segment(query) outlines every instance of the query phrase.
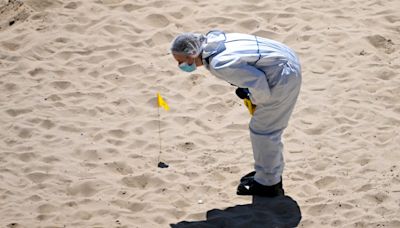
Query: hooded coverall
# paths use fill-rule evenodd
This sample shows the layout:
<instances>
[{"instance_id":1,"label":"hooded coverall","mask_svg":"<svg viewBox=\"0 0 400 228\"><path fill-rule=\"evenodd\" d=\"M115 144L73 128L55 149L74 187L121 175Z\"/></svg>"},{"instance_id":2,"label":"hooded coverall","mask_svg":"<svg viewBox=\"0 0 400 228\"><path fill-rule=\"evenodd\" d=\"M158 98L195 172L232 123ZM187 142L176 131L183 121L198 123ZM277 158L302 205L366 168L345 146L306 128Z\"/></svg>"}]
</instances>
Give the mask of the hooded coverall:
<instances>
[{"instance_id":1,"label":"hooded coverall","mask_svg":"<svg viewBox=\"0 0 400 228\"><path fill-rule=\"evenodd\" d=\"M287 125L297 99L300 90L301 80L301 68L299 60L293 50L281 43L268 39L252 35L235 33L225 33L221 31L212 31L207 34L207 40L203 47L202 56L204 65L213 75L234 85L243 88L248 88L250 93L249 95L252 103L257 105L256 109L252 117L249 125L250 135L255 163L254 165L256 173L254 179L260 184L269 186L280 183L284 167L283 150L283 145L281 140L282 134Z\"/></svg>"}]
</instances>

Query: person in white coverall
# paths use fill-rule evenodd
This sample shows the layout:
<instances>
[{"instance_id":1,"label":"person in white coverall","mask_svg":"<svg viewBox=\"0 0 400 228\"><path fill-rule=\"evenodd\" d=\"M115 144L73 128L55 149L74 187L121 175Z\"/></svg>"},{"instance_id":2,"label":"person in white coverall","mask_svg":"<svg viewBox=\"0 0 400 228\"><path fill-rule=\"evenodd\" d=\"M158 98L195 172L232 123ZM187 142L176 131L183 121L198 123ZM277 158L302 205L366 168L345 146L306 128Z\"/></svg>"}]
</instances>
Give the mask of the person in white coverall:
<instances>
[{"instance_id":1,"label":"person in white coverall","mask_svg":"<svg viewBox=\"0 0 400 228\"><path fill-rule=\"evenodd\" d=\"M237 191L237 195L255 195L273 197L284 194L282 183L282 176L284 165L283 153L282 134L287 125L299 94L301 83L301 66L295 52L285 45L276 41L252 35L236 33L226 33L222 31L214 30L205 35L193 33L184 33L177 36L172 43L171 51L181 70L188 72L192 72L198 67L203 65L215 76L237 87L236 94L241 98L250 99L254 106L255 110L249 125L255 163L255 170L241 178Z\"/></svg>"}]
</instances>

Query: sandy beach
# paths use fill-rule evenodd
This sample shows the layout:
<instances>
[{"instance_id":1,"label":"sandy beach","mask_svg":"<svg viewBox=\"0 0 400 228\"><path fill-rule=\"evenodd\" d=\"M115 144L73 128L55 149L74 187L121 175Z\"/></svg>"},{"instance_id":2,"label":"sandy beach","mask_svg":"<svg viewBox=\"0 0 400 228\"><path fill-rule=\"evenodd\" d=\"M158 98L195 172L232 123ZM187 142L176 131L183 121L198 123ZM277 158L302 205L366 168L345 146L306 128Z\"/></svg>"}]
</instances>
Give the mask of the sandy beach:
<instances>
[{"instance_id":1,"label":"sandy beach","mask_svg":"<svg viewBox=\"0 0 400 228\"><path fill-rule=\"evenodd\" d=\"M119 227L123 228L190 227L400 227L400 1L392 0L285 1L273 0L204 1L152 0L90 0L86 1L48 0L0 0L0 227L15 228L52 227ZM207 32L213 29L258 35L285 43L297 52L302 62L303 83L299 99L284 137L286 163L283 180L286 196L270 199L236 196L236 188L241 176L253 170L253 158L248 129L250 116L240 99L235 96L234 87L218 79L202 67L190 74L180 71L169 50L172 39L181 32ZM169 103L170 110L157 109L157 92ZM169 168L157 168L158 161L168 164Z\"/></svg>"}]
</instances>

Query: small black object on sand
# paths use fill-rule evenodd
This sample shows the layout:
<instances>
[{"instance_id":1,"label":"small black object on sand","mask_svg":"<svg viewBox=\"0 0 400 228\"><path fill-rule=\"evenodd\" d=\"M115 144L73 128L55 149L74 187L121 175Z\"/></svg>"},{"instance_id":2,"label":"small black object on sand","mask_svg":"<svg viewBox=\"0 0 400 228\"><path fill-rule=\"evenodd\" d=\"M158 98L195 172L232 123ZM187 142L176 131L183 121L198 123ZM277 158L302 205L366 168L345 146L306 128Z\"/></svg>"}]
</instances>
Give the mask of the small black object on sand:
<instances>
[{"instance_id":1,"label":"small black object on sand","mask_svg":"<svg viewBox=\"0 0 400 228\"><path fill-rule=\"evenodd\" d=\"M163 162L159 162L158 165L159 168L167 168L170 166L168 165L167 164Z\"/></svg>"}]
</instances>

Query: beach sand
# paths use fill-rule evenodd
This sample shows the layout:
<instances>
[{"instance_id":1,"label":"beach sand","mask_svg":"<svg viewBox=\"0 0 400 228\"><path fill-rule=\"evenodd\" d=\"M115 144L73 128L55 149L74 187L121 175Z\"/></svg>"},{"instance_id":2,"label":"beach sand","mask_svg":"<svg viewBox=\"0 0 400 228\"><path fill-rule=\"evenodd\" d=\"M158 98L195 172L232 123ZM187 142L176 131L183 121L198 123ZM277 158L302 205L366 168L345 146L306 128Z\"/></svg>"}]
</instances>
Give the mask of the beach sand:
<instances>
[{"instance_id":1,"label":"beach sand","mask_svg":"<svg viewBox=\"0 0 400 228\"><path fill-rule=\"evenodd\" d=\"M153 0L99 0L77 1L41 0L10 1L1 0L0 16L0 227L170 227L234 227L286 227L290 226L309 227L400 227L400 4L397 0L338 1L220 0L203 1ZM189 74L180 71L169 52L170 43L177 34L188 31L205 33L213 29L253 34L283 42L298 52L303 68L303 83L300 97L284 137L286 167L282 176L287 197L267 200L236 195L236 187L241 176L253 170L253 160L248 128L250 117L242 102L234 94L235 88L213 76L203 68ZM157 91L168 101L171 111L158 110L156 103ZM170 166L163 169L156 167L160 160Z\"/></svg>"}]
</instances>

